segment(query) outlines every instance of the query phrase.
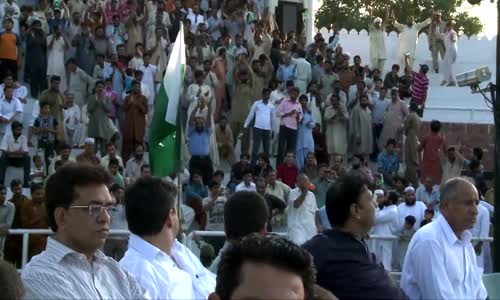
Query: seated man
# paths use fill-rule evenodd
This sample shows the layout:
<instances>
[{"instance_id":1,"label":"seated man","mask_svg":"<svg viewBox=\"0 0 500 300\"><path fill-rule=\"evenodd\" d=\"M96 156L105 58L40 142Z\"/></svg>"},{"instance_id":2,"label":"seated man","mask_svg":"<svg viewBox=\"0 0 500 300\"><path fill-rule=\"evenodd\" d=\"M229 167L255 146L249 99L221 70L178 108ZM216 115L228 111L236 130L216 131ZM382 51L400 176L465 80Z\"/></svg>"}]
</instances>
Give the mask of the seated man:
<instances>
[{"instance_id":1,"label":"seated man","mask_svg":"<svg viewBox=\"0 0 500 300\"><path fill-rule=\"evenodd\" d=\"M100 166L95 166L75 164L68 164L60 169L49 178L46 187L46 200L49 225L56 235L48 238L46 250L31 260L22 271L22 277L26 292L25 298L44 299L68 299L72 298L91 299L111 298L116 299L140 299L149 298L147 291L140 287L136 280L128 273L124 271L116 261L104 255L100 250L109 235L110 219L110 213L114 208L112 198L107 187L111 182L111 178L108 172Z\"/></svg>"},{"instance_id":2,"label":"seated man","mask_svg":"<svg viewBox=\"0 0 500 300\"><path fill-rule=\"evenodd\" d=\"M111 159L116 159L118 160L120 169L123 170L124 167L122 158L116 153L116 148L115 144L109 142L106 146L106 152L107 154L105 156L101 158L101 164L104 168L108 168L109 163Z\"/></svg>"},{"instance_id":3,"label":"seated man","mask_svg":"<svg viewBox=\"0 0 500 300\"><path fill-rule=\"evenodd\" d=\"M152 299L207 299L208 295L215 290L215 275L203 267L199 259L185 246L176 239L180 225L175 203L177 190L175 186L159 178L139 178L127 191L125 195L125 208L128 225L132 234L129 239L129 248L120 262L121 266L134 275L140 285L148 291ZM148 205L144 205L144 199L148 199Z\"/></svg>"},{"instance_id":4,"label":"seated man","mask_svg":"<svg viewBox=\"0 0 500 300\"><path fill-rule=\"evenodd\" d=\"M0 159L0 183L5 182L5 174L8 166L23 167L23 186L28 188L30 177L30 167L31 159L30 159L26 136L22 135L23 125L17 121L13 121L11 125L12 134L5 134L0 145L0 150L2 150L2 155Z\"/></svg>"},{"instance_id":5,"label":"seated man","mask_svg":"<svg viewBox=\"0 0 500 300\"><path fill-rule=\"evenodd\" d=\"M254 182L252 182L253 177L253 173L252 170L248 169L243 174L243 181L236 186L235 191L235 192L244 191L256 191L256 187Z\"/></svg>"},{"instance_id":6,"label":"seated man","mask_svg":"<svg viewBox=\"0 0 500 300\"><path fill-rule=\"evenodd\" d=\"M391 138L387 141L385 150L380 153L378 157L378 172L383 175L384 183L392 187L394 186L394 178L398 173L400 161L399 155L395 151L396 144L396 140Z\"/></svg>"},{"instance_id":7,"label":"seated man","mask_svg":"<svg viewBox=\"0 0 500 300\"><path fill-rule=\"evenodd\" d=\"M66 142L70 144L73 147L78 147L82 137L83 131L82 114L79 106L74 104L74 95L69 92L65 92L65 103L63 113L63 119L65 136Z\"/></svg>"},{"instance_id":8,"label":"seated man","mask_svg":"<svg viewBox=\"0 0 500 300\"><path fill-rule=\"evenodd\" d=\"M142 176L141 168L144 164L148 164L148 156L144 157L144 149L143 145L137 144L135 150L133 157L129 159L126 163L126 168L124 174L126 183L132 183L136 180Z\"/></svg>"},{"instance_id":9,"label":"seated man","mask_svg":"<svg viewBox=\"0 0 500 300\"><path fill-rule=\"evenodd\" d=\"M84 151L81 153L76 157L76 161L80 163L88 163L98 165L100 164L100 159L96 156L95 152L94 141L95 143L94 138L85 138Z\"/></svg>"},{"instance_id":10,"label":"seated man","mask_svg":"<svg viewBox=\"0 0 500 300\"><path fill-rule=\"evenodd\" d=\"M49 175L53 174L55 171L55 166L56 162L60 161L61 165L66 163L69 162L76 162L75 158L70 157L71 152L71 148L68 144L64 144L64 143L59 145L59 155L53 158L49 166Z\"/></svg>"},{"instance_id":11,"label":"seated man","mask_svg":"<svg viewBox=\"0 0 500 300\"><path fill-rule=\"evenodd\" d=\"M252 168L250 164L250 155L243 152L240 156L240 161L231 166L231 176L229 184L228 182L228 187L231 192L234 192L236 186L242 182L243 178L243 173L244 173L248 170L252 170Z\"/></svg>"},{"instance_id":12,"label":"seated man","mask_svg":"<svg viewBox=\"0 0 500 300\"><path fill-rule=\"evenodd\" d=\"M315 266L318 271L316 283L334 294L341 299L407 299L406 295L396 286L384 269L382 265L377 263L373 254L368 251L368 247L363 240L375 223L375 203L372 199L372 194L363 179L358 176L346 176L338 181L329 189L326 199L326 211L333 230L328 230L305 243L303 247L312 254Z\"/></svg>"}]
</instances>

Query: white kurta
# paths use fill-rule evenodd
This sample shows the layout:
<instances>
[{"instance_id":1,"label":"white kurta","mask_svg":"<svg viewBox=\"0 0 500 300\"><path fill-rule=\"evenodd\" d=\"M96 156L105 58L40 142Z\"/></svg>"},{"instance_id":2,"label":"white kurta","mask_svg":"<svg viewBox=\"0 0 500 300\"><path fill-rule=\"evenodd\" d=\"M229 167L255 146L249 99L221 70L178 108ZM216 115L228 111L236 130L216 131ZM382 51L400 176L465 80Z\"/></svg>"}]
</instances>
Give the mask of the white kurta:
<instances>
[{"instance_id":1,"label":"white kurta","mask_svg":"<svg viewBox=\"0 0 500 300\"><path fill-rule=\"evenodd\" d=\"M65 58L65 52L66 44L63 37L61 36L53 42L52 47L47 49L48 51L47 75L50 76L56 75L61 77L61 80L59 89L61 93L65 93L67 86L65 63L64 56ZM47 45L49 45L54 37L54 35L47 36Z\"/></svg>"},{"instance_id":2,"label":"white kurta","mask_svg":"<svg viewBox=\"0 0 500 300\"><path fill-rule=\"evenodd\" d=\"M83 134L83 127L81 110L76 104L71 107L67 108L63 110L64 131L67 143L72 146L78 146Z\"/></svg>"},{"instance_id":3,"label":"white kurta","mask_svg":"<svg viewBox=\"0 0 500 300\"><path fill-rule=\"evenodd\" d=\"M399 218L398 229L404 228L403 227L405 223L405 218L410 215L414 217L415 217L416 221L414 225L414 229L417 230L420 228L420 224L424 219L425 211L427 207L426 206L423 202L417 201L416 201L415 205L409 207L406 203L402 203L397 206L398 214Z\"/></svg>"},{"instance_id":4,"label":"white kurta","mask_svg":"<svg viewBox=\"0 0 500 300\"><path fill-rule=\"evenodd\" d=\"M294 83L297 88L299 88L301 94L306 94L308 84L311 82L312 78L312 70L311 66L309 62L303 58L296 58L298 59L293 58L292 60L295 65L296 63L295 74L295 78Z\"/></svg>"},{"instance_id":5,"label":"white kurta","mask_svg":"<svg viewBox=\"0 0 500 300\"><path fill-rule=\"evenodd\" d=\"M449 83L456 82L453 65L455 64L457 57L457 36L456 31L452 30L442 35L444 42L446 51L442 62L442 66L443 80Z\"/></svg>"},{"instance_id":6,"label":"white kurta","mask_svg":"<svg viewBox=\"0 0 500 300\"><path fill-rule=\"evenodd\" d=\"M299 208L295 208L293 203L300 196L302 192L299 188L291 190L288 197L288 238L297 245L301 245L318 233L315 221L315 215L318 210L315 195L310 191L308 190L306 198Z\"/></svg>"},{"instance_id":7,"label":"white kurta","mask_svg":"<svg viewBox=\"0 0 500 300\"><path fill-rule=\"evenodd\" d=\"M392 235L398 223L398 211L396 205L385 206L383 209L377 209L375 217L375 224L372 230L371 234L378 235ZM373 251L375 254L378 262L382 263L386 271L392 271L392 256L393 240L375 240L373 244Z\"/></svg>"},{"instance_id":8,"label":"white kurta","mask_svg":"<svg viewBox=\"0 0 500 300\"><path fill-rule=\"evenodd\" d=\"M401 66L405 66L405 53L410 53L410 61L412 64L415 59L415 54L418 37L419 32L426 26L430 24L433 19L430 18L422 22L415 24L410 27L407 25L401 24L395 21L393 25L400 33L400 42L398 55L400 63L400 67ZM400 68L403 70L404 68Z\"/></svg>"},{"instance_id":9,"label":"white kurta","mask_svg":"<svg viewBox=\"0 0 500 300\"><path fill-rule=\"evenodd\" d=\"M370 55L372 66L377 66L380 60L386 60L386 54L385 37L386 35L385 30L385 26L381 26L380 28L376 28L373 24L369 24L370 36L369 35L370 41ZM384 70L379 70L382 72Z\"/></svg>"},{"instance_id":10,"label":"white kurta","mask_svg":"<svg viewBox=\"0 0 500 300\"><path fill-rule=\"evenodd\" d=\"M489 237L490 221L490 216L489 212L487 208L481 204L477 205L478 210L478 214L476 218L476 222L471 230L472 237L478 237L482 238ZM482 251L477 257L477 263L480 268L484 269L484 261L485 257L484 253L487 242L483 242ZM473 245L477 245L478 242L474 242Z\"/></svg>"},{"instance_id":11,"label":"white kurta","mask_svg":"<svg viewBox=\"0 0 500 300\"><path fill-rule=\"evenodd\" d=\"M143 77L141 82L145 85L148 91L148 107L152 107L152 106L154 102L156 92L155 91L154 77L158 68L154 65L149 64L148 66L142 65L138 68L143 72Z\"/></svg>"}]
</instances>

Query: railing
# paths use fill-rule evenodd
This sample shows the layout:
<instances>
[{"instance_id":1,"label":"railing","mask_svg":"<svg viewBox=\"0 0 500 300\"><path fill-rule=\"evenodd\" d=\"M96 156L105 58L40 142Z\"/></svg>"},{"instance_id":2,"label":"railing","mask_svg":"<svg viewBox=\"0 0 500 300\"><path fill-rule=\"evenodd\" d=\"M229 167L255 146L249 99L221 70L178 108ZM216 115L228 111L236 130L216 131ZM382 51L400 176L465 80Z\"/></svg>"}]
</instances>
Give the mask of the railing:
<instances>
[{"instance_id":1,"label":"railing","mask_svg":"<svg viewBox=\"0 0 500 300\"><path fill-rule=\"evenodd\" d=\"M22 235L22 255L21 268L23 269L27 263L28 255L29 235L53 235L52 230L48 229L10 229L8 231L9 235ZM193 242L195 237L225 237L225 231L193 231L184 239L183 243L190 249L194 248ZM400 237L393 235L370 235L370 239L385 240L398 240ZM127 235L131 233L127 230L110 230L109 235ZM481 241L490 243L494 241L492 237L482 238L476 238L476 237L471 239L474 241ZM286 237L288 233L282 232L273 232L276 234ZM391 275L398 275L401 273L395 272L391 272Z\"/></svg>"}]
</instances>

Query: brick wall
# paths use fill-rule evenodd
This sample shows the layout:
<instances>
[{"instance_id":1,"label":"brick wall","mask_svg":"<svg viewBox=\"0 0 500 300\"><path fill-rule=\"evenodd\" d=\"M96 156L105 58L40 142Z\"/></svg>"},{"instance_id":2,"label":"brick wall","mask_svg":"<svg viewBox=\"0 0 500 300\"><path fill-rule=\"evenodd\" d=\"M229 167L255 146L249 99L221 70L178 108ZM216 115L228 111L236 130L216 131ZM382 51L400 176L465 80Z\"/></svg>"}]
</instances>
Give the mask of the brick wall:
<instances>
[{"instance_id":1,"label":"brick wall","mask_svg":"<svg viewBox=\"0 0 500 300\"><path fill-rule=\"evenodd\" d=\"M495 129L493 124L474 124L452 123L442 123L442 127L441 131L445 137L448 145L457 145L461 142L463 146L466 156L471 154L472 148L476 147L480 147L484 150L483 164L486 171L493 171L494 165L494 145ZM424 136L430 132L430 122L423 122L420 131L420 137ZM466 148L470 148L470 151L467 151Z\"/></svg>"}]
</instances>

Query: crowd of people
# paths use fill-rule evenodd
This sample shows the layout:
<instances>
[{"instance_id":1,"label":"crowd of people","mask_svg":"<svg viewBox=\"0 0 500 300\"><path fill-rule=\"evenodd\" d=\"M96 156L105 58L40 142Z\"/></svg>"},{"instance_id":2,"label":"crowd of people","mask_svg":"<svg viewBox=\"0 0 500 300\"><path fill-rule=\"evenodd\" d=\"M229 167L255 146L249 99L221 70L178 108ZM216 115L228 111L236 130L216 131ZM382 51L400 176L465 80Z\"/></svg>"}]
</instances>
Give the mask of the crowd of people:
<instances>
[{"instance_id":1,"label":"crowd of people","mask_svg":"<svg viewBox=\"0 0 500 300\"><path fill-rule=\"evenodd\" d=\"M476 265L491 273L490 244L468 239L488 237L493 209L488 177L481 162L483 149L467 147L466 140L453 146L447 142L438 120L431 121L429 135L420 135L429 85L429 67L424 64L414 70L417 33L428 25L433 72L443 72L443 85L455 85L452 66L456 59L456 34L451 23L444 24L438 11L422 23L399 24L389 10L385 21L377 16L370 25L371 65L365 65L360 57L344 51L336 31L327 41L319 32L308 45L304 33L281 32L270 10L260 1L169 1L161 0L53 1L24 1L23 6L9 0L0 5L0 132L1 136L0 183L4 184L7 167L23 167L23 178L10 181L11 199L6 199L7 188L0 184L0 256L21 268L22 238L8 233L8 229L52 229L54 236L34 235L29 238L28 265L23 269L22 280L27 298L160 298L177 299L285 298L310 299L357 298L486 298ZM183 170L161 179L153 177L147 156L149 129L155 106L155 98L167 66L170 50L180 30L184 30L187 60L180 104L187 145ZM400 62L385 73L385 23L391 22L400 33ZM196 231L224 231L226 238L196 238L193 250L176 240L180 232ZM401 289L394 285L387 272L402 270ZM432 268L442 268L429 277L421 261L431 257ZM457 262L443 261L439 253L456 252ZM131 235L108 235L110 229L130 230ZM287 239L267 234L273 231L286 232ZM393 236L397 239L370 239L370 235ZM467 254L466 263L458 262L460 250ZM25 131L22 116L32 115ZM33 112L24 112L27 102L33 102ZM30 197L23 196L23 188L30 188ZM10 291L19 294L18 283ZM463 288L452 288L459 281ZM175 194L181 192L177 206ZM0 264L0 271L10 269Z\"/></svg>"}]
</instances>

